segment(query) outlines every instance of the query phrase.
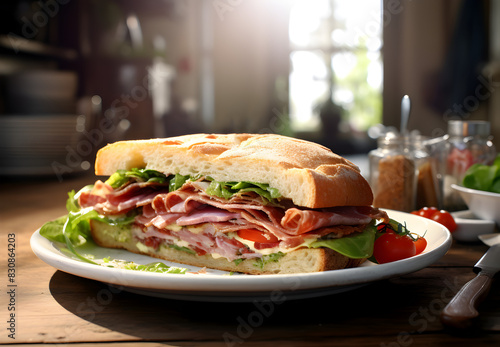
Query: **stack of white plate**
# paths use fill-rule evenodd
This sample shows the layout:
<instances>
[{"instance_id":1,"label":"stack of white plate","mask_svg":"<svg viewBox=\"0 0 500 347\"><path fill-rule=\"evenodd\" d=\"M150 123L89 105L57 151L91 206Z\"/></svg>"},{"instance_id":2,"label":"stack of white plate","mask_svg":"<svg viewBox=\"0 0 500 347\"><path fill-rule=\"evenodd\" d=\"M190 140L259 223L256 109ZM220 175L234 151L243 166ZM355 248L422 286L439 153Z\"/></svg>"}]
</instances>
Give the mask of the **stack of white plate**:
<instances>
[{"instance_id":1,"label":"stack of white plate","mask_svg":"<svg viewBox=\"0 0 500 347\"><path fill-rule=\"evenodd\" d=\"M60 114L62 115L0 115L0 175L46 175L68 173L79 172L85 169L85 162L91 149L84 143L83 132L85 128L85 116Z\"/></svg>"},{"instance_id":2,"label":"stack of white plate","mask_svg":"<svg viewBox=\"0 0 500 347\"><path fill-rule=\"evenodd\" d=\"M14 114L61 114L74 113L76 104L76 95L78 80L76 73L69 71L45 70L25 70L27 71L17 72L7 76L5 81L9 110Z\"/></svg>"}]
</instances>

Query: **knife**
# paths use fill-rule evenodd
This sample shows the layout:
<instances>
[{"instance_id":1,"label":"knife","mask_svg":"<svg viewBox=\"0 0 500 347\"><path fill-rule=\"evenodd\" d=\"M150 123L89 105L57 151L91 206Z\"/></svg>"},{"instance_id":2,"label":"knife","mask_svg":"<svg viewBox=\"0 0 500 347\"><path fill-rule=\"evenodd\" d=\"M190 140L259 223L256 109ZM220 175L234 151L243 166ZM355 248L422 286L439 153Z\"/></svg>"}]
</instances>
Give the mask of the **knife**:
<instances>
[{"instance_id":1,"label":"knife","mask_svg":"<svg viewBox=\"0 0 500 347\"><path fill-rule=\"evenodd\" d=\"M477 310L478 305L485 299L490 289L493 276L500 270L500 243L492 244L492 242L484 242L490 245L489 249L475 265L473 270L478 275L463 286L447 305L441 313L441 322L448 326L461 329L470 327L473 321L479 314Z\"/></svg>"}]
</instances>

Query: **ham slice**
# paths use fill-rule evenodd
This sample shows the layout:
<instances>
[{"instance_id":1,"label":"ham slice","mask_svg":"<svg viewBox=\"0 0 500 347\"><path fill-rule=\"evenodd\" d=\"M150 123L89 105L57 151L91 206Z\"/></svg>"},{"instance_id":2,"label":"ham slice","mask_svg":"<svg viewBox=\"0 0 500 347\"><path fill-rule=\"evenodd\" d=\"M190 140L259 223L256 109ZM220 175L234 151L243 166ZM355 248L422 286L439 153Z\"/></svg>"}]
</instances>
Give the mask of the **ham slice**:
<instances>
[{"instance_id":1,"label":"ham slice","mask_svg":"<svg viewBox=\"0 0 500 347\"><path fill-rule=\"evenodd\" d=\"M206 194L200 182L186 182L181 189L168 193L168 185L153 183L133 183L115 191L105 183L98 181L91 191L82 192L79 198L80 207L93 207L101 214L115 214L124 213L142 206L142 214L136 216L135 222L144 232L135 235L139 239L152 239L156 245L158 237L171 243L177 240L185 241L200 254L216 253L231 260L242 258L262 256L252 251L235 239L227 237L227 233L245 229L255 229L273 234L280 240L279 245L286 248L293 248L303 243L306 238L317 238L329 234L341 237L361 229L374 218L388 220L386 213L371 207L340 207L320 210L302 209L295 206L288 208L267 203L257 194L236 195L228 200ZM191 232L186 226L204 225L202 232ZM180 225L180 230L171 231L166 228L172 224ZM274 247L267 244L260 248Z\"/></svg>"},{"instance_id":2,"label":"ham slice","mask_svg":"<svg viewBox=\"0 0 500 347\"><path fill-rule=\"evenodd\" d=\"M299 235L314 230L329 226L342 225L351 225L368 224L376 215L378 210L368 207L359 207L345 206L320 211L314 210L303 210L296 208L287 209L284 216L281 220L281 226L286 229L288 234L293 235Z\"/></svg>"},{"instance_id":3,"label":"ham slice","mask_svg":"<svg viewBox=\"0 0 500 347\"><path fill-rule=\"evenodd\" d=\"M179 226L187 226L208 223L226 222L230 220L240 218L240 214L219 209L206 205L202 205L202 208L197 209L187 213L166 212L161 214L151 213L150 209L146 208L142 215L136 216L136 221L147 226L153 225L160 229L162 229L174 223Z\"/></svg>"},{"instance_id":4,"label":"ham slice","mask_svg":"<svg viewBox=\"0 0 500 347\"><path fill-rule=\"evenodd\" d=\"M83 191L80 195L78 200L79 204L82 208L88 207L92 207L101 214L120 214L125 213L137 207L144 206L150 204L157 195L168 191L168 187L163 184L143 182L130 184L118 190L114 190L111 186L98 180L91 191Z\"/></svg>"},{"instance_id":5,"label":"ham slice","mask_svg":"<svg viewBox=\"0 0 500 347\"><path fill-rule=\"evenodd\" d=\"M169 225L176 223L177 220L183 216L183 214L173 213L168 213L170 214L165 214L157 215L144 224L146 226L150 226L152 225L159 229L164 229ZM137 217L136 219L136 223L138 221Z\"/></svg>"},{"instance_id":6,"label":"ham slice","mask_svg":"<svg viewBox=\"0 0 500 347\"><path fill-rule=\"evenodd\" d=\"M183 228L176 232L172 232L168 230L164 230L160 231L153 226L133 229L134 235L138 240L145 244L155 248L163 241L166 245L173 245L180 240L189 244L191 249L194 249L199 255L208 254L217 254L228 259L229 261L233 261L237 259L248 259L262 257L261 253L251 251L243 244L237 240L228 238L226 235L218 233L215 230L210 224L204 224L202 233L196 233L190 232L187 228Z\"/></svg>"},{"instance_id":7,"label":"ham slice","mask_svg":"<svg viewBox=\"0 0 500 347\"><path fill-rule=\"evenodd\" d=\"M240 213L232 213L228 211L216 208L209 206L204 206L206 207L193 211L187 215L182 216L178 218L176 224L182 226L186 226L200 224L210 222L223 222L228 221L232 219L236 219L240 217Z\"/></svg>"},{"instance_id":8,"label":"ham slice","mask_svg":"<svg viewBox=\"0 0 500 347\"><path fill-rule=\"evenodd\" d=\"M321 228L339 225L352 225L367 224L375 217L380 215L380 211L371 207L339 207L330 209L314 210L305 210L294 207L286 210L280 207L262 204L260 198L248 199L235 196L228 201L217 197L209 196L205 193L183 187L181 190L164 195L155 197L154 206L176 207L181 203L177 201L183 200L184 210L190 210L189 206L193 206L195 201L200 205L208 205L237 214L250 223L269 231L281 239L293 236L302 235ZM159 201L164 199L163 203Z\"/></svg>"}]
</instances>

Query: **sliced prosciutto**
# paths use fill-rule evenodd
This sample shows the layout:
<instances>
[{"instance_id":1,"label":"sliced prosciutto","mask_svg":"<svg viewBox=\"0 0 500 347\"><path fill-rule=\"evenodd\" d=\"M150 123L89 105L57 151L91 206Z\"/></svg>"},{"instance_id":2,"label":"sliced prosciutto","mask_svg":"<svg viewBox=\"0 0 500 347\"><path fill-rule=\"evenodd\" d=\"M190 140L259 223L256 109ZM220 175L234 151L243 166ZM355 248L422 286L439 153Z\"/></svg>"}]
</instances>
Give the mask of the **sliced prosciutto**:
<instances>
[{"instance_id":1,"label":"sliced prosciutto","mask_svg":"<svg viewBox=\"0 0 500 347\"><path fill-rule=\"evenodd\" d=\"M301 234L324 227L338 225L353 225L366 224L375 218L383 218L384 216L379 210L371 207L361 207L343 206L320 211L314 210L304 210L296 208L291 208L286 210L285 214L280 223L283 228L285 228L290 235L297 235Z\"/></svg>"},{"instance_id":2,"label":"sliced prosciutto","mask_svg":"<svg viewBox=\"0 0 500 347\"><path fill-rule=\"evenodd\" d=\"M290 208L286 210L278 206L262 204L261 197L248 197L244 198L236 196L228 200L208 195L195 189L187 183L181 190L172 192L166 195L158 195L153 202L154 208L160 211L171 210L175 206L175 211L182 210L190 210L189 206L200 204L210 205L218 208L240 214L242 218L271 232L280 238L305 234L315 230L330 226L343 225L354 225L367 224L374 218L386 218L385 213L371 207L341 207L318 210L308 210L296 208Z\"/></svg>"},{"instance_id":3,"label":"sliced prosciutto","mask_svg":"<svg viewBox=\"0 0 500 347\"><path fill-rule=\"evenodd\" d=\"M125 213L137 207L144 206L151 203L155 197L163 192L168 192L168 186L152 183L136 183L130 184L123 188L115 191L111 186L98 180L91 191L82 191L79 197L79 205L83 208L88 207L92 207L100 213L107 214L120 214Z\"/></svg>"},{"instance_id":4,"label":"sliced prosciutto","mask_svg":"<svg viewBox=\"0 0 500 347\"><path fill-rule=\"evenodd\" d=\"M177 219L176 224L182 226L194 225L199 224L211 222L223 222L231 220L240 218L240 213L234 213L221 209L209 206L203 206L205 207L192 211L192 212Z\"/></svg>"},{"instance_id":5,"label":"sliced prosciutto","mask_svg":"<svg viewBox=\"0 0 500 347\"><path fill-rule=\"evenodd\" d=\"M235 195L228 200L216 196L208 195L205 191L207 183L187 181L179 190L169 192L168 184L152 183L131 183L122 188L115 190L106 183L98 181L92 190L82 192L79 197L80 207L92 207L100 213L107 215L123 214L140 207L139 213L135 218L136 229L135 237L148 245L158 246L162 240L168 244L183 242L199 254L218 254L230 260L263 256L228 235L242 229L256 229L265 233L270 233L278 238L279 242L264 244L255 243L255 250L274 247L291 248L299 246L308 238L331 237L341 237L360 230L374 219L387 219L386 213L371 207L341 207L326 209L304 209L293 206L289 208L269 203L256 194L250 193ZM189 228L201 225L197 231Z\"/></svg>"},{"instance_id":6,"label":"sliced prosciutto","mask_svg":"<svg viewBox=\"0 0 500 347\"><path fill-rule=\"evenodd\" d=\"M188 229L183 228L176 232L164 229L160 231L156 227L152 226L141 228L134 228L134 235L139 241L148 246L155 248L159 246L162 242L167 245L174 245L179 241L188 243L191 249L195 251L198 255L211 254L217 254L226 258L230 261L238 259L248 259L261 257L262 254L250 251L245 245L238 241L230 238L223 234L219 233L209 224L204 224L202 233L191 233Z\"/></svg>"}]
</instances>

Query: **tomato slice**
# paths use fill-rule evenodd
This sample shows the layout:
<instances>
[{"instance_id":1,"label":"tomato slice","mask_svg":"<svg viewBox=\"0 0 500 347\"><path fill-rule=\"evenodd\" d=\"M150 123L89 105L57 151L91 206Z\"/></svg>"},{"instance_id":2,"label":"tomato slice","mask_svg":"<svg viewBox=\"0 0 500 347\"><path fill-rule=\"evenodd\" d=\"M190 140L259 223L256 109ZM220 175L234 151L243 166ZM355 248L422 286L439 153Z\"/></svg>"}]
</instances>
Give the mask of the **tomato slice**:
<instances>
[{"instance_id":1,"label":"tomato slice","mask_svg":"<svg viewBox=\"0 0 500 347\"><path fill-rule=\"evenodd\" d=\"M272 243L277 242L280 240L274 235L269 233L265 233L259 230L255 229L242 229L237 232L238 236L244 239L255 242L262 243Z\"/></svg>"}]
</instances>

